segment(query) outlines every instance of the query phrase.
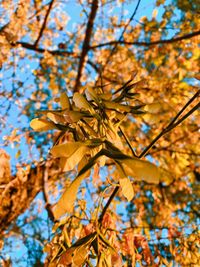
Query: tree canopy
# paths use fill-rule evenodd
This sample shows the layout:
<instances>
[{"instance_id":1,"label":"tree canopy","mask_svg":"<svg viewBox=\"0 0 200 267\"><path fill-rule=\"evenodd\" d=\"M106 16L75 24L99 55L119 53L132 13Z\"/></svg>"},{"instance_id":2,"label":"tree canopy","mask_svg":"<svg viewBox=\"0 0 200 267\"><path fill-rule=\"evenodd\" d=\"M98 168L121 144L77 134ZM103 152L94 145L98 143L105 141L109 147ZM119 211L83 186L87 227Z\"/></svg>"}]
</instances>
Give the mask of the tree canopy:
<instances>
[{"instance_id":1,"label":"tree canopy","mask_svg":"<svg viewBox=\"0 0 200 267\"><path fill-rule=\"evenodd\" d=\"M199 198L200 194L200 148L199 144L200 121L199 109L200 105L199 69L200 57L199 41L200 7L199 1L137 0L78 0L74 1L48 0L2 0L0 4L0 66L1 70L0 105L1 136L0 149L0 259L2 266L137 266L199 266L200 258ZM17 247L21 251L20 257L17 256Z\"/></svg>"}]
</instances>

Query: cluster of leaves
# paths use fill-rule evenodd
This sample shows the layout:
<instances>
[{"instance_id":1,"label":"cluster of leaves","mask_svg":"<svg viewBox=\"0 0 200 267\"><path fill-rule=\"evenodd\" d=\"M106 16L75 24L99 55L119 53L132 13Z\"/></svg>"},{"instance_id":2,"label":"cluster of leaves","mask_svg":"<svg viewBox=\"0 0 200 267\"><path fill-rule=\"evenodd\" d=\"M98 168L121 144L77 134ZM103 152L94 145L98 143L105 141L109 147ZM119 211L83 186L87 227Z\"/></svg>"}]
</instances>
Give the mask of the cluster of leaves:
<instances>
[{"instance_id":1,"label":"cluster of leaves","mask_svg":"<svg viewBox=\"0 0 200 267\"><path fill-rule=\"evenodd\" d=\"M52 156L60 158L60 164L63 171L71 171L78 165L78 175L71 185L67 189L59 201L54 211L56 219L68 211L72 211L74 203L79 186L83 179L90 175L90 169L99 161L100 167L106 164L105 156L111 160L117 168L116 170L118 174L114 182L119 183L123 193L129 201L134 195L131 182L127 176L132 176L136 180L143 180L150 183L159 183L161 174L156 166L149 162L138 159L134 153L134 157L125 154L117 147L123 147L119 131L123 132L120 126L122 122L128 119L131 120L130 114L141 114L145 113L141 109L144 105L142 104L133 106L126 104L128 100L135 98L135 94L130 90L134 90L135 84L129 81L126 85L117 90L119 95L112 99L112 94L104 94L101 88L97 94L92 88L86 90L87 99L79 93L75 93L73 97L72 103L64 92L60 98L62 110L54 111L40 111L46 114L49 120L35 118L31 122L31 126L34 130L41 131L52 129L57 129L61 131L51 151Z\"/></svg>"}]
</instances>

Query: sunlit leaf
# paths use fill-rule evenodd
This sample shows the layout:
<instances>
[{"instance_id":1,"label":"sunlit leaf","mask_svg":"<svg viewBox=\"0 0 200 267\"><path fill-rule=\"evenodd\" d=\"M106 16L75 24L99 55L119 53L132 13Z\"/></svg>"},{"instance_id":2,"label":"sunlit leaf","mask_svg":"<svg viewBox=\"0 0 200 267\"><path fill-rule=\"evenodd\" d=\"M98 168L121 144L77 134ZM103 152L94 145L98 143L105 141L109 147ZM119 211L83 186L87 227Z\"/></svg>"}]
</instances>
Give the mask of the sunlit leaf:
<instances>
[{"instance_id":1,"label":"sunlit leaf","mask_svg":"<svg viewBox=\"0 0 200 267\"><path fill-rule=\"evenodd\" d=\"M94 233L92 233L78 240L77 240L75 244L73 244L74 247L78 247L84 245L84 244L86 245L90 245L92 241L96 238L97 234L95 231Z\"/></svg>"},{"instance_id":2,"label":"sunlit leaf","mask_svg":"<svg viewBox=\"0 0 200 267\"><path fill-rule=\"evenodd\" d=\"M62 170L63 171L69 171L74 169L75 167L85 155L88 151L90 149L86 146L80 146L72 155L67 158L63 157L60 158L60 166Z\"/></svg>"},{"instance_id":3,"label":"sunlit leaf","mask_svg":"<svg viewBox=\"0 0 200 267\"><path fill-rule=\"evenodd\" d=\"M83 177L82 176L78 176L70 185L65 191L57 203L54 207L53 211L55 219L58 219L63 215L68 212L70 212L73 210L74 204L78 190L79 187L83 179Z\"/></svg>"},{"instance_id":4,"label":"sunlit leaf","mask_svg":"<svg viewBox=\"0 0 200 267\"><path fill-rule=\"evenodd\" d=\"M71 123L75 123L77 122L84 117L88 117L92 116L90 114L85 112L81 112L69 110L65 110L64 112L63 110L63 116L66 122Z\"/></svg>"},{"instance_id":5,"label":"sunlit leaf","mask_svg":"<svg viewBox=\"0 0 200 267\"><path fill-rule=\"evenodd\" d=\"M112 101L103 100L103 103L106 108L115 110L119 110L127 112L130 112L131 108L127 105L123 105L118 103L116 103Z\"/></svg>"},{"instance_id":6,"label":"sunlit leaf","mask_svg":"<svg viewBox=\"0 0 200 267\"><path fill-rule=\"evenodd\" d=\"M82 159L80 161L77 167L78 172L80 172L80 171L88 162L87 157L84 155ZM90 176L90 174L91 170L89 168L89 170L85 172L84 177L85 178Z\"/></svg>"},{"instance_id":7,"label":"sunlit leaf","mask_svg":"<svg viewBox=\"0 0 200 267\"><path fill-rule=\"evenodd\" d=\"M81 109L87 110L90 111L91 114L94 115L96 114L95 110L93 108L90 104L85 98L84 96L78 93L75 93L73 97L73 100L76 106L77 107Z\"/></svg>"},{"instance_id":8,"label":"sunlit leaf","mask_svg":"<svg viewBox=\"0 0 200 267\"><path fill-rule=\"evenodd\" d=\"M32 128L36 131L45 131L54 129L58 129L57 128L54 123L43 119L36 118L34 119L30 122L31 129Z\"/></svg>"},{"instance_id":9,"label":"sunlit leaf","mask_svg":"<svg viewBox=\"0 0 200 267\"><path fill-rule=\"evenodd\" d=\"M112 93L108 92L107 93L101 94L99 94L99 97L104 100L110 100L112 97Z\"/></svg>"},{"instance_id":10,"label":"sunlit leaf","mask_svg":"<svg viewBox=\"0 0 200 267\"><path fill-rule=\"evenodd\" d=\"M85 261L87 256L88 256L89 252L89 248L87 244L82 246L81 246L77 248L76 249L74 253L73 259L72 262L77 266L81 266L83 265Z\"/></svg>"},{"instance_id":11,"label":"sunlit leaf","mask_svg":"<svg viewBox=\"0 0 200 267\"><path fill-rule=\"evenodd\" d=\"M157 102L155 103L153 103L145 105L143 109L148 112L155 114L158 113L163 110L163 106L162 104L164 103Z\"/></svg>"},{"instance_id":12,"label":"sunlit leaf","mask_svg":"<svg viewBox=\"0 0 200 267\"><path fill-rule=\"evenodd\" d=\"M72 262L73 256L76 249L75 247L71 247L69 248L65 251L64 252L61 256L56 266L62 265L67 266L69 266Z\"/></svg>"},{"instance_id":13,"label":"sunlit leaf","mask_svg":"<svg viewBox=\"0 0 200 267\"><path fill-rule=\"evenodd\" d=\"M73 154L76 153L74 152L80 148L80 147L85 146L85 144L81 142L68 142L66 143L61 144L54 146L51 150L51 154L55 157L64 157L68 158L69 157Z\"/></svg>"},{"instance_id":14,"label":"sunlit leaf","mask_svg":"<svg viewBox=\"0 0 200 267\"><path fill-rule=\"evenodd\" d=\"M55 218L58 219L67 212L71 212L73 209L74 203L76 199L76 194L77 196L78 189L82 181L85 177L85 173L92 168L99 156L100 155L96 155L96 157L94 157L91 159L89 161L80 171L78 175L75 179L65 191L57 203L54 207L54 210L53 210Z\"/></svg>"},{"instance_id":15,"label":"sunlit leaf","mask_svg":"<svg viewBox=\"0 0 200 267\"><path fill-rule=\"evenodd\" d=\"M87 87L86 94L88 100L92 100L97 104L99 105L101 100L96 93L90 86L88 89Z\"/></svg>"},{"instance_id":16,"label":"sunlit leaf","mask_svg":"<svg viewBox=\"0 0 200 267\"><path fill-rule=\"evenodd\" d=\"M61 115L56 114L54 113L48 112L47 115L48 118L52 121L57 124L57 123L61 124L65 124L65 120L63 116Z\"/></svg>"},{"instance_id":17,"label":"sunlit leaf","mask_svg":"<svg viewBox=\"0 0 200 267\"><path fill-rule=\"evenodd\" d=\"M121 165L126 176L132 176L134 179L139 180L143 180L147 182L147 183L151 183L158 184L160 180L161 176L161 173L158 167L151 163L147 161L142 160L135 158L128 158L126 159L118 160L118 164L120 161L120 165Z\"/></svg>"},{"instance_id":18,"label":"sunlit leaf","mask_svg":"<svg viewBox=\"0 0 200 267\"><path fill-rule=\"evenodd\" d=\"M60 102L62 109L70 109L70 102L68 97L66 93L64 91L62 94L61 92L60 98Z\"/></svg>"},{"instance_id":19,"label":"sunlit leaf","mask_svg":"<svg viewBox=\"0 0 200 267\"><path fill-rule=\"evenodd\" d=\"M126 178L119 179L119 183L123 194L127 199L129 201L131 201L134 196L134 192L132 184L129 178L125 177Z\"/></svg>"}]
</instances>

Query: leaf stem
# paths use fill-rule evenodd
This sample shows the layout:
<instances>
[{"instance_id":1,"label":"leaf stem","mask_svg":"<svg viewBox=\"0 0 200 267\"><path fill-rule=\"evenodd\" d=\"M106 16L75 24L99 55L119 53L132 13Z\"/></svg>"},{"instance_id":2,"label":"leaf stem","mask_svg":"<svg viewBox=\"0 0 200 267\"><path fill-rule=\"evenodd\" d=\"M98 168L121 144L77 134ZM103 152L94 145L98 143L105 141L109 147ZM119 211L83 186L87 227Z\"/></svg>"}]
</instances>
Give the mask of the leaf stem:
<instances>
[{"instance_id":1,"label":"leaf stem","mask_svg":"<svg viewBox=\"0 0 200 267\"><path fill-rule=\"evenodd\" d=\"M119 129L124 138L130 149L134 157L138 157L137 156L134 151L128 138L121 128L120 126Z\"/></svg>"},{"instance_id":2,"label":"leaf stem","mask_svg":"<svg viewBox=\"0 0 200 267\"><path fill-rule=\"evenodd\" d=\"M192 108L189 112L185 114L182 118L177 121L177 120L180 116L193 101L199 96L200 92L200 90L198 90L195 94L184 106L177 114L174 118L167 126L167 127L162 130L152 141L142 152L139 156L139 158L140 158L146 155L147 153L151 148L162 136L170 131L180 124L182 122L196 110L199 108L200 104L200 103L199 103Z\"/></svg>"}]
</instances>

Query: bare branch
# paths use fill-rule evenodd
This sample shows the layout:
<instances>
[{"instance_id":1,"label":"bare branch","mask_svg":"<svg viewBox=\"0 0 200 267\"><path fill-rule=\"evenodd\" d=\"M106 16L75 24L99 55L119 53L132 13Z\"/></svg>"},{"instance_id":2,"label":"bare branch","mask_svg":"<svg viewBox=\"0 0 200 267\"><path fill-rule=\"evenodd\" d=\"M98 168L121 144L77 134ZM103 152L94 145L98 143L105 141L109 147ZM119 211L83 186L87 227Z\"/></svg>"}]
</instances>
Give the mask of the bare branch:
<instances>
[{"instance_id":1,"label":"bare branch","mask_svg":"<svg viewBox=\"0 0 200 267\"><path fill-rule=\"evenodd\" d=\"M116 186L114 190L113 191L113 192L108 200L108 201L104 207L102 212L98 220L98 223L101 224L104 216L109 206L113 199L116 195L119 189L119 186Z\"/></svg>"}]
</instances>

